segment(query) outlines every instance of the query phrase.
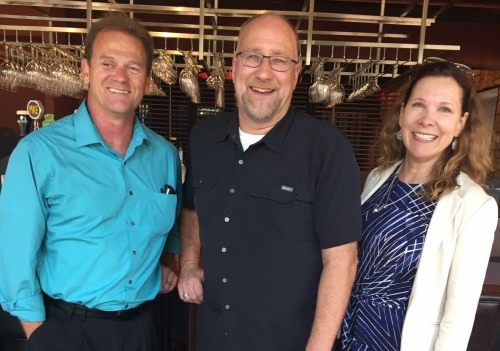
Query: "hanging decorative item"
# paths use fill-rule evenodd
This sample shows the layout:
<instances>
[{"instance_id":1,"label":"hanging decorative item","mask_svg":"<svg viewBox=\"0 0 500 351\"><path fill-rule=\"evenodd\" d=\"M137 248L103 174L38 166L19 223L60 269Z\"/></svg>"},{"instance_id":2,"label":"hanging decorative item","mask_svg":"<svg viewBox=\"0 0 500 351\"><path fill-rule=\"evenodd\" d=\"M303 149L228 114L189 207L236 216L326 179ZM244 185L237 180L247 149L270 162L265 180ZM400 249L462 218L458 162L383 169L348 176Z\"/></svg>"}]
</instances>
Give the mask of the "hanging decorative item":
<instances>
[{"instance_id":1,"label":"hanging decorative item","mask_svg":"<svg viewBox=\"0 0 500 351\"><path fill-rule=\"evenodd\" d=\"M163 82L168 85L171 85L176 83L178 76L177 70L175 66L174 62L171 56L167 54L166 50L159 50L159 55L153 60L152 69L153 73Z\"/></svg>"},{"instance_id":2,"label":"hanging decorative item","mask_svg":"<svg viewBox=\"0 0 500 351\"><path fill-rule=\"evenodd\" d=\"M226 71L224 67L224 58L222 53L214 53L215 59L215 64L213 69L210 75L207 80L207 84L210 88L215 89L215 106L218 108L224 109L225 105L224 96L224 82L226 74Z\"/></svg>"},{"instance_id":3,"label":"hanging decorative item","mask_svg":"<svg viewBox=\"0 0 500 351\"><path fill-rule=\"evenodd\" d=\"M179 77L179 84L181 89L190 99L192 103L199 104L200 102L200 94L198 81L197 76L198 72L198 68L191 53L192 52L184 52L184 59L185 65L184 69L180 72Z\"/></svg>"}]
</instances>

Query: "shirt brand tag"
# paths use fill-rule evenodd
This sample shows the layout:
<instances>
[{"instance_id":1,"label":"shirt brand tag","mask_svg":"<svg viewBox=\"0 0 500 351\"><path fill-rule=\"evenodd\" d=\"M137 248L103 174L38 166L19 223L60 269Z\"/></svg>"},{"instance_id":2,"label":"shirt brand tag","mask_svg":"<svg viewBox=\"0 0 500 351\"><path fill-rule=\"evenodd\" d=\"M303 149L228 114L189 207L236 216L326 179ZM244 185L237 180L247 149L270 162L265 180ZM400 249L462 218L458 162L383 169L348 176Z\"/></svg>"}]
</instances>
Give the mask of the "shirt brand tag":
<instances>
[{"instance_id":1,"label":"shirt brand tag","mask_svg":"<svg viewBox=\"0 0 500 351\"><path fill-rule=\"evenodd\" d=\"M281 188L281 190L289 192L293 192L293 187L288 186L284 185L282 185Z\"/></svg>"}]
</instances>

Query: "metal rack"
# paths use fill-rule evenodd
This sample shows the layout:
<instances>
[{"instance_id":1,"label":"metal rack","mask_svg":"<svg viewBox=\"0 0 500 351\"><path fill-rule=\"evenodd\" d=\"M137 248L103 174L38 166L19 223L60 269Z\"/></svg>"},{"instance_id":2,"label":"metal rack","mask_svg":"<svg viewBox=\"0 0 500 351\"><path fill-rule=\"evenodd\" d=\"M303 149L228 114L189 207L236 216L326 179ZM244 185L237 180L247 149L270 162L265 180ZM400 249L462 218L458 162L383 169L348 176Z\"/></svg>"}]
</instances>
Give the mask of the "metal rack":
<instances>
[{"instance_id":1,"label":"metal rack","mask_svg":"<svg viewBox=\"0 0 500 351\"><path fill-rule=\"evenodd\" d=\"M327 57L327 62L339 62L364 63L374 60L378 62L378 75L390 77L397 75L402 62L406 65L412 65L421 61L425 51L455 51L461 48L457 45L438 45L425 42L425 30L435 23L435 19L426 18L428 0L423 0L421 17L395 16L385 16L386 5L385 0L381 0L379 14L370 15L346 13L317 12L314 4L322 2L317 0L305 0L301 10L291 11L275 11L229 8L224 8L218 0L186 1L194 6L168 6L153 4L158 1L125 0L120 3L114 0L101 1L79 0L0 0L0 5L10 11L1 11L0 20L0 32L4 32L7 42L17 41L22 37L31 36L33 45L53 45L59 32L59 46L65 41L71 46L77 46L82 44L83 37L91 23L108 11L121 11L139 19L155 39L157 47L163 47L171 55L182 56L181 51L190 51L197 57L201 66L206 69L213 64L213 52L222 52L227 57L231 57L235 48L240 24L247 18L256 14L271 12L282 14L296 23L300 43L301 59L306 70L318 57ZM418 42L409 42L403 28L413 28L420 31ZM338 27L352 27L351 31L331 29ZM345 69L343 75L356 74L351 69ZM359 26L370 27L370 31L355 29Z\"/></svg>"}]
</instances>

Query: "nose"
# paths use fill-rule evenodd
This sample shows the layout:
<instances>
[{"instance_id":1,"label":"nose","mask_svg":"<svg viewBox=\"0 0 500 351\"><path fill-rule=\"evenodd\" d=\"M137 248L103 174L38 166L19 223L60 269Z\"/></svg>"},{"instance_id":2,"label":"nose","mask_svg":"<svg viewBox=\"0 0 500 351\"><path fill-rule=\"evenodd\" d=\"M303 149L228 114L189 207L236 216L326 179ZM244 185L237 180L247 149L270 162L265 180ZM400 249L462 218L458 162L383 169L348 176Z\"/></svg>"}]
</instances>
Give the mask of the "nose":
<instances>
[{"instance_id":1,"label":"nose","mask_svg":"<svg viewBox=\"0 0 500 351\"><path fill-rule=\"evenodd\" d=\"M262 79L269 79L273 77L273 70L271 67L270 58L266 57L264 57L261 63L257 68L257 76L261 78Z\"/></svg>"},{"instance_id":2,"label":"nose","mask_svg":"<svg viewBox=\"0 0 500 351\"><path fill-rule=\"evenodd\" d=\"M126 67L116 67L116 68L113 73L113 75L114 79L122 81L127 79L127 71Z\"/></svg>"},{"instance_id":3,"label":"nose","mask_svg":"<svg viewBox=\"0 0 500 351\"><path fill-rule=\"evenodd\" d=\"M420 120L420 123L424 125L430 125L434 124L434 117L431 111L428 110L430 109L424 109L422 112Z\"/></svg>"}]
</instances>

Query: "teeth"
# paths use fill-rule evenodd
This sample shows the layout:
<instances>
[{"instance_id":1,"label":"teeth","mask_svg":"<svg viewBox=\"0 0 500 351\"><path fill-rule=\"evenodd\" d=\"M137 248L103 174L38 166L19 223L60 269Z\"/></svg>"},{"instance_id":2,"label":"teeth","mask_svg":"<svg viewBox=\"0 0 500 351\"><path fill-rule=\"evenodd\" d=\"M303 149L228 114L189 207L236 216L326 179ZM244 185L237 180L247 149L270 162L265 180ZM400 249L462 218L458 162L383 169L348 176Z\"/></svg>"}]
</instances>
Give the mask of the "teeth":
<instances>
[{"instance_id":1,"label":"teeth","mask_svg":"<svg viewBox=\"0 0 500 351\"><path fill-rule=\"evenodd\" d=\"M128 94L129 92L124 90L120 90L112 88L109 88L109 91L113 93L124 94Z\"/></svg>"},{"instance_id":2,"label":"teeth","mask_svg":"<svg viewBox=\"0 0 500 351\"><path fill-rule=\"evenodd\" d=\"M258 92L264 93L268 93L273 91L271 90L270 90L258 88L253 87L252 89Z\"/></svg>"},{"instance_id":3,"label":"teeth","mask_svg":"<svg viewBox=\"0 0 500 351\"><path fill-rule=\"evenodd\" d=\"M420 139L427 140L431 141L432 140L436 139L436 137L437 136L433 135L418 133L414 133L415 136Z\"/></svg>"}]
</instances>

